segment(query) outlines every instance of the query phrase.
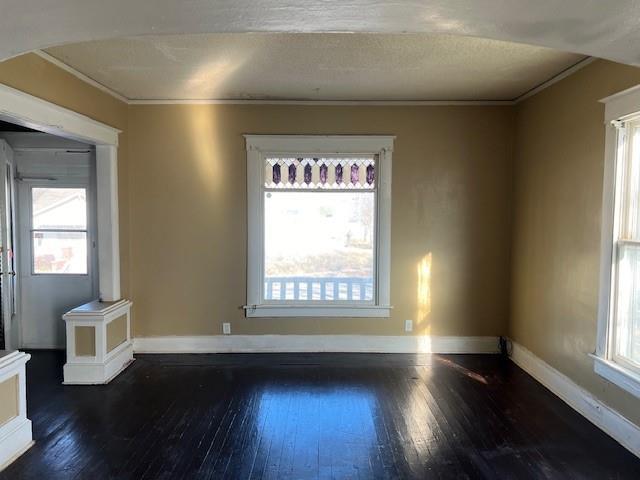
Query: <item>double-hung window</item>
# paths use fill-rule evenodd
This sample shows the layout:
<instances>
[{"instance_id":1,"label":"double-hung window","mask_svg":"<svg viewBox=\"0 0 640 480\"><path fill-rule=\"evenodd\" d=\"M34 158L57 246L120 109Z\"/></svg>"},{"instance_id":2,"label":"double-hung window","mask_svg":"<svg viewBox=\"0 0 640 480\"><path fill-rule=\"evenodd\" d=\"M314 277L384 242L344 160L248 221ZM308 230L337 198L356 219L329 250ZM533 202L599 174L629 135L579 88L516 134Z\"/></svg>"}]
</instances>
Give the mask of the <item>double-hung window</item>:
<instances>
[{"instance_id":1,"label":"double-hung window","mask_svg":"<svg viewBox=\"0 0 640 480\"><path fill-rule=\"evenodd\" d=\"M31 233L32 237L32 270L34 274L58 274L62 275L75 274L87 275L88 271L88 241L87 218L87 188L33 187L31 191L32 221Z\"/></svg>"},{"instance_id":2,"label":"double-hung window","mask_svg":"<svg viewBox=\"0 0 640 480\"><path fill-rule=\"evenodd\" d=\"M389 317L389 269L392 136L277 136L247 135L248 209L248 257L247 316L273 317L286 316Z\"/></svg>"},{"instance_id":3,"label":"double-hung window","mask_svg":"<svg viewBox=\"0 0 640 480\"><path fill-rule=\"evenodd\" d=\"M600 303L598 323L598 341L595 358L595 371L635 395L640 396L640 92L637 88L605 100L607 133L604 184Z\"/></svg>"}]
</instances>

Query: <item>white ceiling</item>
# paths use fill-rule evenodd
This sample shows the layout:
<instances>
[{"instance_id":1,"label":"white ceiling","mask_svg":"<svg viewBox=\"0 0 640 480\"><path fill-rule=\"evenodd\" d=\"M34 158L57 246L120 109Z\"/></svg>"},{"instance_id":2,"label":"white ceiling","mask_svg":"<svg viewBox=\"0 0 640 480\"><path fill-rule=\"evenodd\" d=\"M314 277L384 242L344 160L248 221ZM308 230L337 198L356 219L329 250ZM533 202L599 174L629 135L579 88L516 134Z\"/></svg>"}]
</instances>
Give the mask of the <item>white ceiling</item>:
<instances>
[{"instance_id":1,"label":"white ceiling","mask_svg":"<svg viewBox=\"0 0 640 480\"><path fill-rule=\"evenodd\" d=\"M256 100L512 100L581 60L584 56L513 43L448 35L423 34L213 34L148 36L80 43L47 49L46 53L130 100Z\"/></svg>"},{"instance_id":2,"label":"white ceiling","mask_svg":"<svg viewBox=\"0 0 640 480\"><path fill-rule=\"evenodd\" d=\"M239 32L288 32L443 33L511 41L606 58L640 66L640 2L636 0L407 0L181 0L132 1L128 0L60 0L45 2L41 0L0 0L0 60L29 51L67 43L149 34L175 34Z\"/></svg>"}]
</instances>

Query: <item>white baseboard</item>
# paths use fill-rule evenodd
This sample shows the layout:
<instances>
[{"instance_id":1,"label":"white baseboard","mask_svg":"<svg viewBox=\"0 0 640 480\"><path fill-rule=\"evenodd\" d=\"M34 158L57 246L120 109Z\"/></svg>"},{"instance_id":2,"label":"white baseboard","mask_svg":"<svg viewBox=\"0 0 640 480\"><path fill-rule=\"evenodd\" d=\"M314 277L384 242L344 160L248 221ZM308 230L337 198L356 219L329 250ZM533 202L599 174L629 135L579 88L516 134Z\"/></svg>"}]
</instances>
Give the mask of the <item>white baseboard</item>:
<instances>
[{"instance_id":1,"label":"white baseboard","mask_svg":"<svg viewBox=\"0 0 640 480\"><path fill-rule=\"evenodd\" d=\"M30 420L26 419L15 419L19 420L16 425L11 427L8 432L4 433L0 439L0 472L4 469L33 445L32 432L32 424Z\"/></svg>"},{"instance_id":2,"label":"white baseboard","mask_svg":"<svg viewBox=\"0 0 640 480\"><path fill-rule=\"evenodd\" d=\"M516 342L512 342L513 346L511 358L515 363L559 397L571 407L613 438L636 456L640 457L640 427L636 425L620 414L603 403L593 395L576 384L569 378L549 365L530 351Z\"/></svg>"},{"instance_id":3,"label":"white baseboard","mask_svg":"<svg viewBox=\"0 0 640 480\"><path fill-rule=\"evenodd\" d=\"M131 343L119 349L117 353L112 356L104 363L66 363L63 368L64 380L64 385L86 385L107 384L128 366L133 360L133 346Z\"/></svg>"},{"instance_id":4,"label":"white baseboard","mask_svg":"<svg viewBox=\"0 0 640 480\"><path fill-rule=\"evenodd\" d=\"M496 353L498 349L498 337L487 336L481 337L431 336L378 336L356 335L222 335L218 336L188 336L142 337L133 339L134 353L219 353L332 352L378 353Z\"/></svg>"}]
</instances>

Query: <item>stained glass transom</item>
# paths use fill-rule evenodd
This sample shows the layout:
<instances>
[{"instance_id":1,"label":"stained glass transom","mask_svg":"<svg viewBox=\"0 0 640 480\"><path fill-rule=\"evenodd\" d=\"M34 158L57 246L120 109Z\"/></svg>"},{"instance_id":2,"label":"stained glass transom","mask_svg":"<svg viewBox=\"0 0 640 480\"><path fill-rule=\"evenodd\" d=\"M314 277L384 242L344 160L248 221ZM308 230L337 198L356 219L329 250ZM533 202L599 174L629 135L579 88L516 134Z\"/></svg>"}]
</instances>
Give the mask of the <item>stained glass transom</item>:
<instances>
[{"instance_id":1,"label":"stained glass transom","mask_svg":"<svg viewBox=\"0 0 640 480\"><path fill-rule=\"evenodd\" d=\"M277 189L327 189L331 190L344 189L370 190L376 188L376 156L367 156L332 158L326 157L280 157L270 156L265 159L265 187Z\"/></svg>"}]
</instances>

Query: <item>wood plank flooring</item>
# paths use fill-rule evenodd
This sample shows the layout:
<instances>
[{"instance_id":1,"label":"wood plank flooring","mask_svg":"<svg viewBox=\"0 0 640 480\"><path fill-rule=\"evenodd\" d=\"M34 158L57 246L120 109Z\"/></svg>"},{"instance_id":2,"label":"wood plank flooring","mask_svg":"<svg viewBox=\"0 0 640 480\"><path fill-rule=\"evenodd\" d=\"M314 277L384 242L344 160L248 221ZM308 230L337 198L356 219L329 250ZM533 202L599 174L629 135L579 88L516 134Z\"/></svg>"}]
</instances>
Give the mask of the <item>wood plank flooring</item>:
<instances>
[{"instance_id":1,"label":"wood plank flooring","mask_svg":"<svg viewBox=\"0 0 640 480\"><path fill-rule=\"evenodd\" d=\"M64 358L61 352L38 351L27 366L29 416L33 421L36 445L1 474L0 479L326 479L454 479L473 478L536 479L547 478L640 479L640 461L558 399L510 361L495 355L448 355L296 354L141 355L127 371L107 386L61 386L61 371Z\"/></svg>"}]
</instances>

